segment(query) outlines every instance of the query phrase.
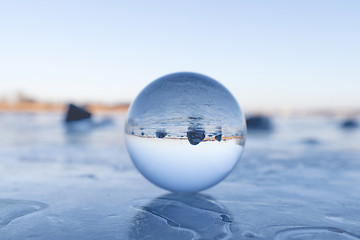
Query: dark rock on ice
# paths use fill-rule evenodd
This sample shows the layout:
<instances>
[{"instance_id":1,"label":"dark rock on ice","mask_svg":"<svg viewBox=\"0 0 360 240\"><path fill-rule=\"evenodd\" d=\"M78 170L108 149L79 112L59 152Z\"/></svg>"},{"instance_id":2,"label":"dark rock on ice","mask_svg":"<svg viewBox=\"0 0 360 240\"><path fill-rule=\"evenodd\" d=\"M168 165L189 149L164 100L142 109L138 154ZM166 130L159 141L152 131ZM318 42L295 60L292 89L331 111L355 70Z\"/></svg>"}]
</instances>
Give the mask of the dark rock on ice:
<instances>
[{"instance_id":1,"label":"dark rock on ice","mask_svg":"<svg viewBox=\"0 0 360 240\"><path fill-rule=\"evenodd\" d=\"M221 126L218 126L216 132L214 133L215 137L215 141L216 140L220 142L222 138L222 130Z\"/></svg>"},{"instance_id":2,"label":"dark rock on ice","mask_svg":"<svg viewBox=\"0 0 360 240\"><path fill-rule=\"evenodd\" d=\"M262 115L253 115L255 116L248 117L246 120L247 128L250 130L263 130L268 131L273 129L273 126L270 118L266 116Z\"/></svg>"},{"instance_id":3,"label":"dark rock on ice","mask_svg":"<svg viewBox=\"0 0 360 240\"><path fill-rule=\"evenodd\" d=\"M220 142L222 138L222 134L217 135L215 136L215 140L219 141Z\"/></svg>"},{"instance_id":4,"label":"dark rock on ice","mask_svg":"<svg viewBox=\"0 0 360 240\"><path fill-rule=\"evenodd\" d=\"M163 130L157 130L155 133L156 137L159 138L163 138L168 134Z\"/></svg>"},{"instance_id":5,"label":"dark rock on ice","mask_svg":"<svg viewBox=\"0 0 360 240\"><path fill-rule=\"evenodd\" d=\"M84 108L77 106L73 104L69 104L68 107L68 109L66 115L65 122L69 122L81 120L88 119L92 118L90 117L93 115Z\"/></svg>"},{"instance_id":6,"label":"dark rock on ice","mask_svg":"<svg viewBox=\"0 0 360 240\"><path fill-rule=\"evenodd\" d=\"M343 121L341 125L342 128L346 129L350 129L357 128L358 126L358 122L354 119L347 119Z\"/></svg>"},{"instance_id":7,"label":"dark rock on ice","mask_svg":"<svg viewBox=\"0 0 360 240\"><path fill-rule=\"evenodd\" d=\"M83 132L87 132L93 129L103 127L109 126L113 124L113 120L110 118L104 118L100 120L94 121L93 122L92 114L84 108L82 107L77 106L73 104L68 104L68 108L64 122L66 127L67 133Z\"/></svg>"},{"instance_id":8,"label":"dark rock on ice","mask_svg":"<svg viewBox=\"0 0 360 240\"><path fill-rule=\"evenodd\" d=\"M187 133L187 137L190 144L195 145L199 144L200 142L204 140L205 136L205 132L204 130L194 129L189 129L189 131Z\"/></svg>"}]
</instances>

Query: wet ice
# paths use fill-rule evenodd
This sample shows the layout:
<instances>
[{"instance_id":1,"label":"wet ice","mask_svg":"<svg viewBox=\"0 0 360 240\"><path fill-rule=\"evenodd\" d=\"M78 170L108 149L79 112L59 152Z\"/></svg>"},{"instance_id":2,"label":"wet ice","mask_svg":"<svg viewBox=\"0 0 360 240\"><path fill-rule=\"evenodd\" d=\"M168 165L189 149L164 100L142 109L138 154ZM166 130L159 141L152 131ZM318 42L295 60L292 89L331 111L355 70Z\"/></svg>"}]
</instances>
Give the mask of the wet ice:
<instances>
[{"instance_id":1,"label":"wet ice","mask_svg":"<svg viewBox=\"0 0 360 240\"><path fill-rule=\"evenodd\" d=\"M360 161L360 131L341 131L339 119L320 117L273 117L275 130L271 134L255 132L249 135L244 156L230 176L218 185L206 191L202 201L191 202L186 195L164 196L165 192L146 181L134 168L126 152L123 140L123 130L124 116L114 115L114 125L97 131L70 133L63 128L63 116L56 113L38 114L0 113L0 155L1 197L6 203L0 203L0 217L3 224L0 228L0 240L45 239L61 240L68 239L151 239L148 234L154 234L159 238L169 236L173 239L192 239L196 231L198 238L213 239L258 239L262 240L277 239L359 239L360 208L359 204L360 192ZM190 148L205 146L209 143L220 144L224 142L207 141L208 135L216 133L217 124L212 131L206 131L205 140L195 146L190 144L186 137L187 126L181 142ZM321 144L304 144L303 140L309 138L317 139ZM171 141L167 136L157 141ZM43 209L39 203L48 204ZM177 217L176 212L184 214ZM9 204L8 200L17 202Z\"/></svg>"}]
</instances>

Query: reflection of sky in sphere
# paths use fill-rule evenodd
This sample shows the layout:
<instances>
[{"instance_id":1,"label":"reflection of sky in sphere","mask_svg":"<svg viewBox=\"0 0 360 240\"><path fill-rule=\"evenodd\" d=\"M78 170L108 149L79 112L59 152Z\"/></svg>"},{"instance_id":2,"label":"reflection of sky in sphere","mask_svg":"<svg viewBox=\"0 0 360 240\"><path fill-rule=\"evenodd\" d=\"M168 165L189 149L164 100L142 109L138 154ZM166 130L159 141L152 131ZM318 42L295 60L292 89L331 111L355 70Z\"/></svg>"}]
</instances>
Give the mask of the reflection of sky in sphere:
<instances>
[{"instance_id":1,"label":"reflection of sky in sphere","mask_svg":"<svg viewBox=\"0 0 360 240\"><path fill-rule=\"evenodd\" d=\"M241 136L245 134L245 127L244 118L239 106L234 98L228 90L219 83L212 79L203 75L192 73L176 73L162 77L148 85L138 96L132 104L129 113L126 131L129 134L152 137L165 137L186 138L188 134L203 134L207 137L213 137L220 135L227 137Z\"/></svg>"},{"instance_id":2,"label":"reflection of sky in sphere","mask_svg":"<svg viewBox=\"0 0 360 240\"><path fill-rule=\"evenodd\" d=\"M221 181L233 170L240 158L244 148L243 145L244 142L240 142L237 138L219 142L217 141L205 141L190 145L188 141L177 140L164 138L164 139L140 137L126 134L125 139L128 152L134 164L141 173L151 182L165 189L176 192L194 192L201 191L215 185Z\"/></svg>"}]
</instances>

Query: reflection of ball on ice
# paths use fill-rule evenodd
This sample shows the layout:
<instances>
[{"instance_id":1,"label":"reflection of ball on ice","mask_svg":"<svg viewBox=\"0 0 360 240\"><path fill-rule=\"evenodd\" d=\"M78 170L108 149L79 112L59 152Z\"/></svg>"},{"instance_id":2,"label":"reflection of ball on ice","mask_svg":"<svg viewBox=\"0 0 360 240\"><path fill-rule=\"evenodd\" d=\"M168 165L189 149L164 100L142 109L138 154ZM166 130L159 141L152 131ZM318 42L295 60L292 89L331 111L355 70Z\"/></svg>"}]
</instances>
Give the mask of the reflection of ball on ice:
<instances>
[{"instance_id":1,"label":"reflection of ball on ice","mask_svg":"<svg viewBox=\"0 0 360 240\"><path fill-rule=\"evenodd\" d=\"M174 192L194 192L206 189L220 182L231 172L240 158L244 147L246 130L245 120L242 112L235 99L227 89L216 81L204 75L193 73L174 73L160 78L151 83L139 94L130 107L126 124L125 135L126 144L130 157L139 171L150 181L158 186Z\"/></svg>"}]
</instances>

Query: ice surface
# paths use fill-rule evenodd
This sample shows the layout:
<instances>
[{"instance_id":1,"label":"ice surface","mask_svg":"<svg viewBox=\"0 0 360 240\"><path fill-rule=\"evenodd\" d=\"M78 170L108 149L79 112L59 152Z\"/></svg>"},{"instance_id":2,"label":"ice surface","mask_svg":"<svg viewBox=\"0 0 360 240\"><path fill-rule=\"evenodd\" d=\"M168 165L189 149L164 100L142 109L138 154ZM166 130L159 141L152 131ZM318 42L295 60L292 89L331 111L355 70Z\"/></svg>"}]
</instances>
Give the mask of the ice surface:
<instances>
[{"instance_id":1,"label":"ice surface","mask_svg":"<svg viewBox=\"0 0 360 240\"><path fill-rule=\"evenodd\" d=\"M303 228L299 228L287 229L278 233L275 238L277 240L310 240L316 239L339 240L356 240L360 239L356 236L341 229L329 227L301 227Z\"/></svg>"},{"instance_id":2,"label":"ice surface","mask_svg":"<svg viewBox=\"0 0 360 240\"><path fill-rule=\"evenodd\" d=\"M0 199L0 227L4 227L5 226L15 219L26 215L35 212L39 211L47 207L48 205L43 203L31 201L27 201L8 199Z\"/></svg>"},{"instance_id":3,"label":"ice surface","mask_svg":"<svg viewBox=\"0 0 360 240\"><path fill-rule=\"evenodd\" d=\"M143 178L133 166L126 152L124 141L124 116L114 116L114 125L85 132L67 132L62 123L63 116L56 114L20 114L0 113L0 187L1 191L0 210L0 240L47 239L61 240L70 239L170 239L211 239L302 239L328 240L333 239L359 239L360 231L360 131L347 132L339 128L340 120L328 118L274 118L274 132L248 135L247 145L242 159L229 177L214 187L197 195L168 194ZM306 144L303 139L317 139L318 144Z\"/></svg>"}]
</instances>

